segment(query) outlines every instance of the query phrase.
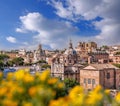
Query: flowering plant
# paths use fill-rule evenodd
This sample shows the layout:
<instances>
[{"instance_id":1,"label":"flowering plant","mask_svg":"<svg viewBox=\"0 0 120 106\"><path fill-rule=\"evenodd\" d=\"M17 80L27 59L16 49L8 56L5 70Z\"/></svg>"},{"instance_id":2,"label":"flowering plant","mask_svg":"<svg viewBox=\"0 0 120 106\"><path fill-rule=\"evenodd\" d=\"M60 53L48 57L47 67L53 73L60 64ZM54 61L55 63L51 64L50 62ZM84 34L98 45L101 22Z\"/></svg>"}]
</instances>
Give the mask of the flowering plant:
<instances>
[{"instance_id":1,"label":"flowering plant","mask_svg":"<svg viewBox=\"0 0 120 106\"><path fill-rule=\"evenodd\" d=\"M30 73L24 70L20 70L13 73L8 73L7 77L4 79L3 80L3 75L4 74L0 73L0 106L102 106L105 104L110 104L114 106L120 105L120 93L114 98L112 99L110 96L110 91L108 90L103 90L101 86L97 86L94 90L89 92L85 92L83 88L79 86L77 86L70 90L69 94L65 96L61 96L60 94L64 91L64 83L63 83L59 80L56 78L54 78L50 77L50 72L51 71L47 70L41 74L40 73L36 73L35 75L28 74Z\"/></svg>"}]
</instances>

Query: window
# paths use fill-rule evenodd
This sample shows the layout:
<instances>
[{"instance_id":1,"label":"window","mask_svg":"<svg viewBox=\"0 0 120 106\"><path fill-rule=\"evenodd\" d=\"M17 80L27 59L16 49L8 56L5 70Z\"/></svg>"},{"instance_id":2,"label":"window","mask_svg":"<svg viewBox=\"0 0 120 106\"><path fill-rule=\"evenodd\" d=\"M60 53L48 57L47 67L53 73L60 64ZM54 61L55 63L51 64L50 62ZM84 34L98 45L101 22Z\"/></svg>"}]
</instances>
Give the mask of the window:
<instances>
[{"instance_id":1,"label":"window","mask_svg":"<svg viewBox=\"0 0 120 106\"><path fill-rule=\"evenodd\" d=\"M88 84L91 84L91 79L88 79Z\"/></svg>"},{"instance_id":2,"label":"window","mask_svg":"<svg viewBox=\"0 0 120 106\"><path fill-rule=\"evenodd\" d=\"M86 84L86 78L84 78L84 84Z\"/></svg>"},{"instance_id":3,"label":"window","mask_svg":"<svg viewBox=\"0 0 120 106\"><path fill-rule=\"evenodd\" d=\"M92 83L94 86L95 82L95 79L92 79Z\"/></svg>"},{"instance_id":4,"label":"window","mask_svg":"<svg viewBox=\"0 0 120 106\"><path fill-rule=\"evenodd\" d=\"M107 73L107 79L111 78L110 77L110 73Z\"/></svg>"}]
</instances>

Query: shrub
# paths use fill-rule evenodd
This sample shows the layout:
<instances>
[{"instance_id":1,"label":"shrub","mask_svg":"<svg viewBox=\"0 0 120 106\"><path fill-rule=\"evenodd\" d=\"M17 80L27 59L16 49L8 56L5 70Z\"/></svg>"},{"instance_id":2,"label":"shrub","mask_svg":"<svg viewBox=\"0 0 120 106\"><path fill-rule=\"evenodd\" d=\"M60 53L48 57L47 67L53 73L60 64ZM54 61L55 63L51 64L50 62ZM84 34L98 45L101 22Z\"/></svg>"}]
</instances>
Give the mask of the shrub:
<instances>
[{"instance_id":1,"label":"shrub","mask_svg":"<svg viewBox=\"0 0 120 106\"><path fill-rule=\"evenodd\" d=\"M31 75L27 72L24 70L20 70L14 73L10 73L8 74L6 79L3 79L3 75L4 74L0 73L0 106L102 106L105 104L111 104L111 106L119 106L120 104L120 93L114 98L112 99L110 96L110 91L108 90L103 90L101 86L97 86L93 91L88 92L84 92L84 89L78 85L71 89L68 95L64 96L58 96L65 88L64 83L63 83L59 80L56 78L51 78L50 75L50 71L48 70L42 73L43 74L36 73L35 75Z\"/></svg>"}]
</instances>

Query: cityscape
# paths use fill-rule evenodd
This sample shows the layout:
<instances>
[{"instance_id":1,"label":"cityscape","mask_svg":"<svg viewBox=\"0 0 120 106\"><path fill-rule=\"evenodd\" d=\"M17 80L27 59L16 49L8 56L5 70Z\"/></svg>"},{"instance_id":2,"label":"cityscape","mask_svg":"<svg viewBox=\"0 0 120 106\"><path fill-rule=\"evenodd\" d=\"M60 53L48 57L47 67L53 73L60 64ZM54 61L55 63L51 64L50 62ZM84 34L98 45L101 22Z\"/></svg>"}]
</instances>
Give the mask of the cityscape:
<instances>
[{"instance_id":1,"label":"cityscape","mask_svg":"<svg viewBox=\"0 0 120 106\"><path fill-rule=\"evenodd\" d=\"M62 50L43 50L42 46L40 43L36 49L32 51L28 51L24 49L7 51L0 51L0 55L2 56L6 55L6 58L4 58L3 63L4 68L24 69L27 68L31 69L32 72L41 72L48 68L51 70L51 76L56 77L57 77L63 80L67 78L73 79L80 83L80 85L84 87L85 89L90 90L94 89L97 85L101 85L106 89L116 89L116 90L120 88L120 61L120 45L110 46L104 46L98 47L97 43L95 42L78 42L78 43L75 48L73 47L72 40L70 40L68 44L68 48L66 48ZM17 59L21 59L19 60L17 62Z\"/></svg>"},{"instance_id":2,"label":"cityscape","mask_svg":"<svg viewBox=\"0 0 120 106\"><path fill-rule=\"evenodd\" d=\"M120 34L120 21L119 8L120 0L92 0L94 1L86 0L12 0L14 1L1 0L0 3L0 69L0 106L120 106Z\"/></svg>"}]
</instances>

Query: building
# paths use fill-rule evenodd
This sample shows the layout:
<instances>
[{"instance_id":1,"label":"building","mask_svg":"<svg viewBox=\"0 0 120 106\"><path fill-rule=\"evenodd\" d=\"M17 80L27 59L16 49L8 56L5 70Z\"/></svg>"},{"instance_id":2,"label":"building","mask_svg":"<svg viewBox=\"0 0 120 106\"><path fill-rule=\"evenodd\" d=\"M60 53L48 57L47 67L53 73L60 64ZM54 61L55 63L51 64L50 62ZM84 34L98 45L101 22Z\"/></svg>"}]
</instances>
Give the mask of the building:
<instances>
[{"instance_id":1,"label":"building","mask_svg":"<svg viewBox=\"0 0 120 106\"><path fill-rule=\"evenodd\" d=\"M110 64L90 64L90 65L86 67L81 70L80 71L80 85L84 87L85 90L90 90L94 89L97 85L101 85L104 89L119 89L120 87L120 69Z\"/></svg>"},{"instance_id":2,"label":"building","mask_svg":"<svg viewBox=\"0 0 120 106\"><path fill-rule=\"evenodd\" d=\"M112 63L116 64L120 64L120 51L116 51L114 52L109 55L109 57Z\"/></svg>"},{"instance_id":3,"label":"building","mask_svg":"<svg viewBox=\"0 0 120 106\"><path fill-rule=\"evenodd\" d=\"M42 46L41 43L38 47L38 49L34 51L34 62L38 62L40 60L46 60L46 57L45 52L46 51L42 50Z\"/></svg>"},{"instance_id":4,"label":"building","mask_svg":"<svg viewBox=\"0 0 120 106\"><path fill-rule=\"evenodd\" d=\"M76 48L75 49L77 53L78 57L78 59L79 63L83 63L81 64L86 63L88 62L88 57L89 57L88 53L90 53L96 51L97 47L97 44L94 42L79 42Z\"/></svg>"},{"instance_id":5,"label":"building","mask_svg":"<svg viewBox=\"0 0 120 106\"><path fill-rule=\"evenodd\" d=\"M77 47L76 48L77 53L79 54L80 52L80 54L83 53L87 53L95 51L97 48L97 44L94 42L79 42Z\"/></svg>"},{"instance_id":6,"label":"building","mask_svg":"<svg viewBox=\"0 0 120 106\"><path fill-rule=\"evenodd\" d=\"M89 65L91 63L108 63L109 61L109 54L107 52L103 51L98 51L94 52L88 53L89 58L88 56L88 61Z\"/></svg>"},{"instance_id":7,"label":"building","mask_svg":"<svg viewBox=\"0 0 120 106\"><path fill-rule=\"evenodd\" d=\"M0 51L0 54L3 54L8 55L10 60L11 60L17 57L18 53L17 51Z\"/></svg>"},{"instance_id":8,"label":"building","mask_svg":"<svg viewBox=\"0 0 120 106\"><path fill-rule=\"evenodd\" d=\"M74 79L78 81L79 81L79 72L80 70L83 66L79 64L78 63L77 57L78 57L76 52L73 47L72 43L70 40L69 47L64 53L59 53L54 56L52 60L51 71L51 75L55 77L58 77L63 80L66 78Z\"/></svg>"},{"instance_id":9,"label":"building","mask_svg":"<svg viewBox=\"0 0 120 106\"><path fill-rule=\"evenodd\" d=\"M27 53L26 51L26 56L24 58L24 62L27 63L33 63L34 61L34 57L33 52L29 51Z\"/></svg>"},{"instance_id":10,"label":"building","mask_svg":"<svg viewBox=\"0 0 120 106\"><path fill-rule=\"evenodd\" d=\"M18 51L18 55L21 56L25 56L26 54L26 50L25 49L21 49Z\"/></svg>"}]
</instances>

